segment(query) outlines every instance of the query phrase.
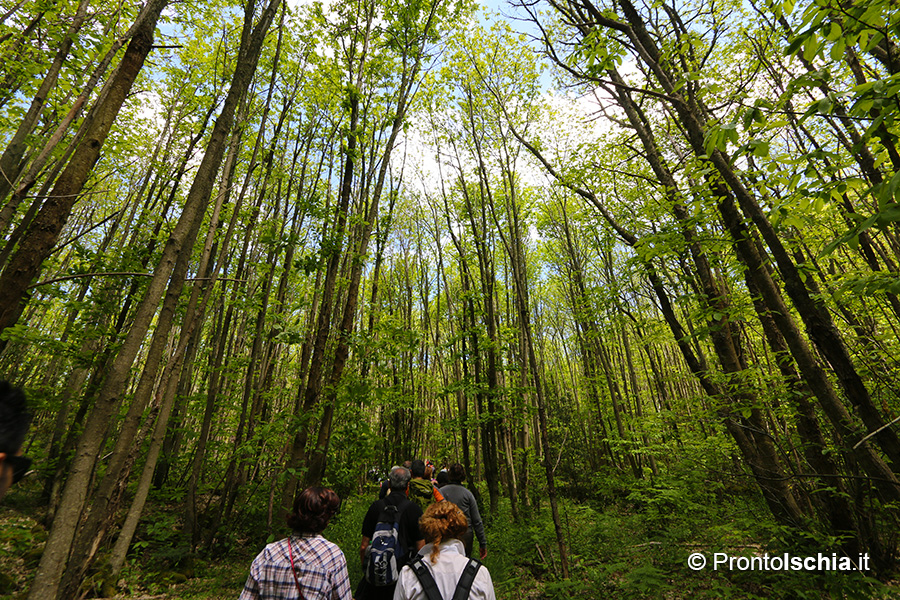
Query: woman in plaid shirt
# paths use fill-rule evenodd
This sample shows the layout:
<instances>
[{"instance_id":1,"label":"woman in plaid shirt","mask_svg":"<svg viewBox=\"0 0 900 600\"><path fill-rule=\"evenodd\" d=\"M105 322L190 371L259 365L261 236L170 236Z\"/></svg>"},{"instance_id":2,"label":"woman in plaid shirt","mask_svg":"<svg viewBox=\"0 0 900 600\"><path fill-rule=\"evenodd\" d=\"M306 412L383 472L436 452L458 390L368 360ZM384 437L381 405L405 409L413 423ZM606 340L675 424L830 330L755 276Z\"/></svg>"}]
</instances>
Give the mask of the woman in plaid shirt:
<instances>
[{"instance_id":1,"label":"woman in plaid shirt","mask_svg":"<svg viewBox=\"0 0 900 600\"><path fill-rule=\"evenodd\" d=\"M337 545L326 540L320 535L340 506L340 499L334 491L319 487L312 487L303 491L295 501L292 514L288 516L287 523L294 533L289 537L266 546L252 563L249 576L239 600L351 600L351 589L345 556Z\"/></svg>"}]
</instances>

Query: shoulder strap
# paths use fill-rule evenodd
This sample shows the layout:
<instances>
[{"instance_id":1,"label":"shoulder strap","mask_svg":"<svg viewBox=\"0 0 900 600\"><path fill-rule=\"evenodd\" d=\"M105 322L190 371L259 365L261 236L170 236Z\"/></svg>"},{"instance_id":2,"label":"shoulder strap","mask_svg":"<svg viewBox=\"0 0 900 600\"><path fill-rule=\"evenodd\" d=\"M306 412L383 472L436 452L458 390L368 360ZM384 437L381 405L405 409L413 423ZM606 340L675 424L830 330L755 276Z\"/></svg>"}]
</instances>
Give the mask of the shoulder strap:
<instances>
[{"instance_id":1,"label":"shoulder strap","mask_svg":"<svg viewBox=\"0 0 900 600\"><path fill-rule=\"evenodd\" d=\"M387 523L394 525L398 523L400 518L400 511L396 505L385 502L378 513L376 524Z\"/></svg>"},{"instance_id":2,"label":"shoulder strap","mask_svg":"<svg viewBox=\"0 0 900 600\"><path fill-rule=\"evenodd\" d=\"M398 515L404 511L412 502L408 497L402 497L398 503L394 505L398 511Z\"/></svg>"},{"instance_id":3,"label":"shoulder strap","mask_svg":"<svg viewBox=\"0 0 900 600\"><path fill-rule=\"evenodd\" d=\"M436 583L433 577L424 562L420 555L412 562L409 565L423 587L423 592L428 600L443 600Z\"/></svg>"},{"instance_id":4,"label":"shoulder strap","mask_svg":"<svg viewBox=\"0 0 900 600\"><path fill-rule=\"evenodd\" d=\"M298 591L299 597L301 600L305 600L305 597L297 575L295 569L293 556L290 537L288 540L288 549L291 567L291 571Z\"/></svg>"},{"instance_id":5,"label":"shoulder strap","mask_svg":"<svg viewBox=\"0 0 900 600\"><path fill-rule=\"evenodd\" d=\"M464 570L457 584L452 600L465 600L469 598L471 589L478 570L481 566L480 562L474 559L470 559Z\"/></svg>"}]
</instances>

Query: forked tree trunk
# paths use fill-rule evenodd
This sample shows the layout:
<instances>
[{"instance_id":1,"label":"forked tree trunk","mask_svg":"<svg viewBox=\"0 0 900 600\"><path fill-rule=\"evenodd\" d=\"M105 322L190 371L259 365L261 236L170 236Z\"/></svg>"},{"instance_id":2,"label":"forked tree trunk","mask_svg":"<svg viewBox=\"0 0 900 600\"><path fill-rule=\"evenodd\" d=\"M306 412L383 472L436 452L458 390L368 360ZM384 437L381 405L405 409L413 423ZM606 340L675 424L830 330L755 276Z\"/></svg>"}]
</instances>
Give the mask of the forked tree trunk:
<instances>
[{"instance_id":1,"label":"forked tree trunk","mask_svg":"<svg viewBox=\"0 0 900 600\"><path fill-rule=\"evenodd\" d=\"M514 281L516 309L523 334L524 346L527 355L531 381L534 389L542 453L542 461L547 481L547 497L550 504L556 537L557 546L560 553L561 573L563 579L569 579L569 568L568 551L558 508L555 474L555 467L552 459L545 399L543 373L537 359L529 305L527 273L525 268L526 260L522 239L522 233L518 228L519 214L515 191L515 183L511 167L507 163L505 175L509 178L506 182L507 200L510 204L509 211L512 216L509 234L505 233L499 225L492 202L490 206L498 232L512 262L512 270ZM484 162L481 169L484 173Z\"/></svg>"},{"instance_id":2,"label":"forked tree trunk","mask_svg":"<svg viewBox=\"0 0 900 600\"><path fill-rule=\"evenodd\" d=\"M336 300L335 289L343 252L346 224L349 212L357 150L357 128L359 124L359 91L362 83L362 62L366 59L373 17L371 13L366 16L366 25L363 33L362 48L358 75L353 80L356 85L350 92L349 104L350 110L349 131L341 180L339 197L334 227L331 231L331 253L328 257L318 312L318 316L312 339L310 360L305 385L298 394L303 400L299 403L301 424L295 436L288 465L289 479L282 494L281 509L286 512L292 504L299 479L293 472L307 462L307 445L309 437L309 424L306 418L319 403L325 369L326 346L332 331L332 313Z\"/></svg>"}]
</instances>

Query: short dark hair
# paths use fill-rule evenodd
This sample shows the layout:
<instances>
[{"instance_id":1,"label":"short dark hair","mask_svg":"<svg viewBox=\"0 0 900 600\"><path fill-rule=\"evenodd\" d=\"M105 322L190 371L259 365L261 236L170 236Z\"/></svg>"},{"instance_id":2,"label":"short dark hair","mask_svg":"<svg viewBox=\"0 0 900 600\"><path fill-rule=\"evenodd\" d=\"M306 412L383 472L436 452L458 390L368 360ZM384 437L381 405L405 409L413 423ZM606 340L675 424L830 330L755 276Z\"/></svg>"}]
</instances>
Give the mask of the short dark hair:
<instances>
[{"instance_id":1,"label":"short dark hair","mask_svg":"<svg viewBox=\"0 0 900 600\"><path fill-rule=\"evenodd\" d=\"M417 478L424 478L426 467L425 462L420 459L415 459L412 463L410 470L412 477Z\"/></svg>"},{"instance_id":2,"label":"short dark hair","mask_svg":"<svg viewBox=\"0 0 900 600\"><path fill-rule=\"evenodd\" d=\"M449 482L449 474L445 469L437 473L436 479L438 487L441 487Z\"/></svg>"},{"instance_id":3,"label":"short dark hair","mask_svg":"<svg viewBox=\"0 0 900 600\"><path fill-rule=\"evenodd\" d=\"M19 451L24 441L31 419L31 414L28 409L24 393L20 388L12 386L6 381L0 381L0 452L14 455Z\"/></svg>"},{"instance_id":4,"label":"short dark hair","mask_svg":"<svg viewBox=\"0 0 900 600\"><path fill-rule=\"evenodd\" d=\"M465 470L463 466L459 463L454 463L449 469L449 478L452 483L460 483L465 480L466 476Z\"/></svg>"},{"instance_id":5,"label":"short dark hair","mask_svg":"<svg viewBox=\"0 0 900 600\"><path fill-rule=\"evenodd\" d=\"M301 492L295 500L292 513L286 519L287 525L297 533L319 533L327 527L331 519L341 506L341 500L333 490L320 487L310 487Z\"/></svg>"},{"instance_id":6,"label":"short dark hair","mask_svg":"<svg viewBox=\"0 0 900 600\"><path fill-rule=\"evenodd\" d=\"M391 490L394 491L402 492L407 490L411 477L410 471L404 467L400 467L393 470L389 477Z\"/></svg>"}]
</instances>

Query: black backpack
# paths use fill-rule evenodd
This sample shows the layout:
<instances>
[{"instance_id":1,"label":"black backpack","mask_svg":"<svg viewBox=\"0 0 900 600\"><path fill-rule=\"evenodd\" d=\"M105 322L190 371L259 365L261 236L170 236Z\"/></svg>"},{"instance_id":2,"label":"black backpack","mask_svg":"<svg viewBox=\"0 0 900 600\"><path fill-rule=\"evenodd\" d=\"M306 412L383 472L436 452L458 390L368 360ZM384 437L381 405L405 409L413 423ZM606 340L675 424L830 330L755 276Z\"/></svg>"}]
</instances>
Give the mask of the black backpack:
<instances>
[{"instance_id":1,"label":"black backpack","mask_svg":"<svg viewBox=\"0 0 900 600\"><path fill-rule=\"evenodd\" d=\"M444 600L431 573L425 564L422 557L418 556L409 566L413 571L422 585L427 600ZM459 579L457 583L456 588L451 600L465 600L469 598L470 592L477 572L481 566L480 562L474 559L470 559Z\"/></svg>"}]
</instances>

